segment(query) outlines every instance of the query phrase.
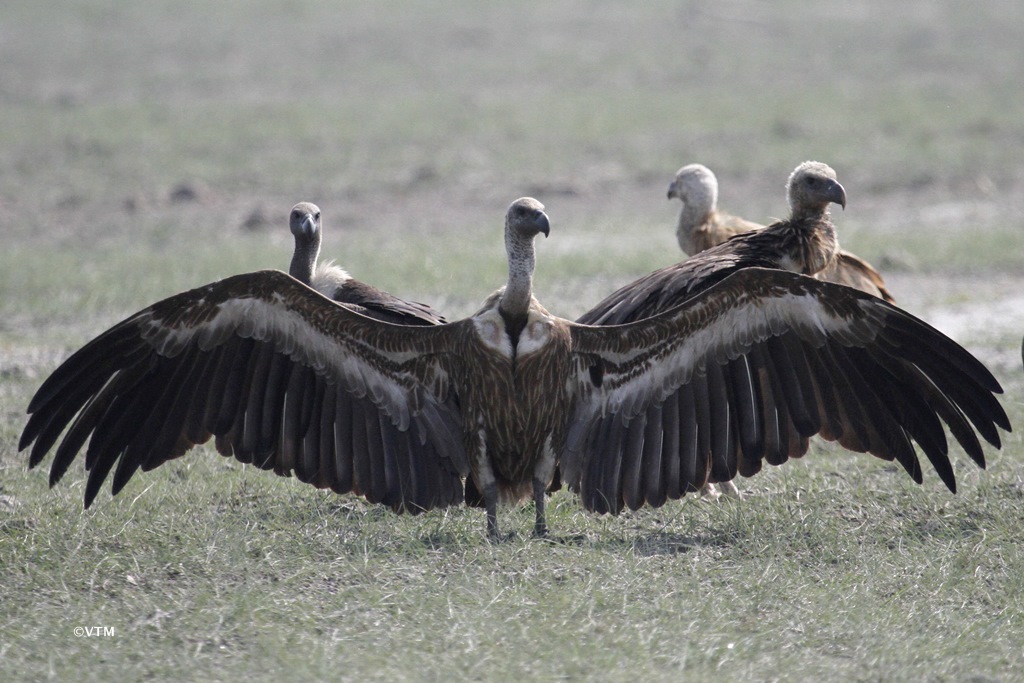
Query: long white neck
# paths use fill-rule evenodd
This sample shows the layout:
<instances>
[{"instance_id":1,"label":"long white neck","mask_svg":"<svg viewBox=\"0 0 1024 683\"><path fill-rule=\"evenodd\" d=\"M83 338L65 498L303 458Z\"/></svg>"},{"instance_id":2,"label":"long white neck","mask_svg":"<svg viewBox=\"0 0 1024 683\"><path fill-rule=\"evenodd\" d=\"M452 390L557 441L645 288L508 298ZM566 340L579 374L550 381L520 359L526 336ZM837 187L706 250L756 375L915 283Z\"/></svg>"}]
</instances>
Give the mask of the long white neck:
<instances>
[{"instance_id":1,"label":"long white neck","mask_svg":"<svg viewBox=\"0 0 1024 683\"><path fill-rule=\"evenodd\" d=\"M525 316L528 312L532 297L532 281L535 264L534 237L526 238L514 230L506 228L505 238L508 261L508 279L498 307L504 314L514 316Z\"/></svg>"}]
</instances>

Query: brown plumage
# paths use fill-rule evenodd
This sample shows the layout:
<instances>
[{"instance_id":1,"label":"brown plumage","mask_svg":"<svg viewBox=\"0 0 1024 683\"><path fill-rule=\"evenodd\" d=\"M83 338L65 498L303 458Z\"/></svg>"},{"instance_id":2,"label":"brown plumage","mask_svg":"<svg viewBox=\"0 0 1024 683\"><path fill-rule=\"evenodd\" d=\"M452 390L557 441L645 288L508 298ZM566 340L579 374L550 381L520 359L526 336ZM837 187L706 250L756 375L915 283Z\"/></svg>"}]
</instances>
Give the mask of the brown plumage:
<instances>
[{"instance_id":1,"label":"brown plumage","mask_svg":"<svg viewBox=\"0 0 1024 683\"><path fill-rule=\"evenodd\" d=\"M688 259L649 274L619 289L580 317L577 322L594 325L608 325L629 323L661 313L704 291L739 269L750 267L776 268L813 276L832 271L847 272L845 268L836 268L839 246L828 208L831 202L846 207L845 189L838 183L834 170L819 162L803 162L792 172L787 182L787 199L791 212L789 219L764 227L717 213L717 180L710 170L699 164L684 166L669 187L669 197L679 197L684 203L677 230L677 237L683 250L701 248ZM738 444L733 443L728 452L719 451L720 460L715 462L708 482L701 491L705 495L718 496L714 484L720 484L725 491L738 495L738 491L731 481L739 467ZM730 233L751 226L757 229ZM705 246L717 240L718 244Z\"/></svg>"},{"instance_id":2,"label":"brown plumage","mask_svg":"<svg viewBox=\"0 0 1024 683\"><path fill-rule=\"evenodd\" d=\"M680 248L685 254L693 255L715 246L740 233L763 229L763 225L718 210L718 181L714 173L704 165L695 163L684 166L678 170L667 192L667 199L678 198L682 206L677 224L676 235ZM709 482L701 489L701 494L710 497L719 497L715 484ZM733 482L719 482L725 492L737 496L741 495Z\"/></svg>"},{"instance_id":3,"label":"brown plumage","mask_svg":"<svg viewBox=\"0 0 1024 683\"><path fill-rule=\"evenodd\" d=\"M415 325L435 325L447 322L441 314L426 304L404 300L368 284L355 280L345 270L331 262L318 262L322 239L322 217L320 207L308 202L299 202L290 211L289 226L294 238L295 246L289 270L290 275L335 301L359 307L359 311L370 317L392 323Z\"/></svg>"},{"instance_id":4,"label":"brown plumage","mask_svg":"<svg viewBox=\"0 0 1024 683\"><path fill-rule=\"evenodd\" d=\"M579 318L577 322L594 325L623 324L655 315L681 303L695 294L700 293L739 269L750 267L775 268L812 276L833 262L839 249L835 231L828 208L831 203L846 204L845 191L835 178L835 172L828 166L815 162L805 162L796 168L787 182L787 197L791 212L790 217L762 229L739 234L716 246L707 249L685 260L650 273L612 293Z\"/></svg>"},{"instance_id":5,"label":"brown plumage","mask_svg":"<svg viewBox=\"0 0 1024 683\"><path fill-rule=\"evenodd\" d=\"M535 235L549 232L548 218L537 201L525 197L511 204L505 218L509 281L471 317L444 325L402 327L369 318L330 300L284 273L269 271L240 275L167 298L126 319L84 346L54 371L34 395L19 449L31 448L29 463L34 467L59 440L50 473L51 485L61 478L87 440L85 503L88 507L111 470L115 495L138 469L150 470L212 437L221 453L323 487L358 493L403 512L455 504L463 498L459 476L469 476L486 503L488 535L497 537L496 505L534 497L537 534L545 534L544 495L556 466L587 509L602 512L662 504L706 483L710 459L736 441L742 447L741 470L752 475L764 460L776 464L802 454L808 437L817 432L850 448L899 462L918 483L923 478L913 443L917 442L949 489L956 489L943 422L974 461L984 466L978 434L997 447L1009 421L994 394L1002 390L993 376L968 352L926 324L881 300L843 287L776 270L742 269L677 308L623 327L589 327L551 316L532 296ZM367 415L387 416L397 432L373 432Z\"/></svg>"},{"instance_id":6,"label":"brown plumage","mask_svg":"<svg viewBox=\"0 0 1024 683\"><path fill-rule=\"evenodd\" d=\"M685 253L692 256L744 232L763 229L765 226L720 211L717 206L718 186L717 178L711 170L700 164L690 164L680 168L668 189L668 198L679 198L683 204L677 225L676 234L680 247ZM813 275L817 278L856 288L884 299L893 304L894 300L886 287L883 278L869 263L850 252L840 249L834 262Z\"/></svg>"}]
</instances>

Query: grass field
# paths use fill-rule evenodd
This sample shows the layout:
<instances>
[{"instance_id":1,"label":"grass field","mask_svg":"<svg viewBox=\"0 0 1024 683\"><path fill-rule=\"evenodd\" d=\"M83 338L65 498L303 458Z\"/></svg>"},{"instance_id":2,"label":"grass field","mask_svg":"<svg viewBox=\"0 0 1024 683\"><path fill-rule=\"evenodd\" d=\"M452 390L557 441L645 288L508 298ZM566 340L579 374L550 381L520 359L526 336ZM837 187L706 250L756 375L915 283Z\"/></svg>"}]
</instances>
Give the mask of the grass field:
<instances>
[{"instance_id":1,"label":"grass field","mask_svg":"<svg viewBox=\"0 0 1024 683\"><path fill-rule=\"evenodd\" d=\"M924 0L809 5L792 1L655 2L477 3L462 0L390 7L371 2L123 3L84 0L56 10L43 3L9 0L0 13L0 481L0 680L349 680L1020 680L1024 666L1024 386L1019 345L1024 328L1024 4L1011 0L964 3ZM29 399L44 377L68 354L107 326L161 297L237 272L287 265L292 241L284 226L290 205L309 199L325 210L325 252L359 278L437 306L453 317L470 313L505 277L500 221L509 202L527 193L546 203L553 234L539 245L538 297L554 313L573 318L615 287L679 257L672 232L678 207L664 196L676 168L700 160L719 175L723 208L758 221L786 214L782 185L793 166L810 157L835 166L850 201L836 219L844 245L880 265L900 305L947 331L986 363L1006 388L1003 404L1016 428L982 472L954 451L960 493L951 496L930 470L919 488L896 467L819 442L805 459L739 482L748 499L713 503L695 498L614 518L589 516L563 491L551 505L552 542L531 540L532 508L505 511L501 523L518 537L497 546L485 541L481 511L459 509L408 518L234 464L205 449L133 480L122 494L83 511L81 464L55 489L15 451Z\"/></svg>"}]
</instances>

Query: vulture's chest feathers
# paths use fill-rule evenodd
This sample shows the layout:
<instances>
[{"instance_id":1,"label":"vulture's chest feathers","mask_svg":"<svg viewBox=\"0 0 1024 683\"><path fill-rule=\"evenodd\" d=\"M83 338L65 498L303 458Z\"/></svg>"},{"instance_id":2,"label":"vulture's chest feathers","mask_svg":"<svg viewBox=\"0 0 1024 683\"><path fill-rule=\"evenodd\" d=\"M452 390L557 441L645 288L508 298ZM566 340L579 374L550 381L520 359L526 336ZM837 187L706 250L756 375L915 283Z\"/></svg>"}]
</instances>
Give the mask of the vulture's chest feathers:
<instances>
[{"instance_id":1,"label":"vulture's chest feathers","mask_svg":"<svg viewBox=\"0 0 1024 683\"><path fill-rule=\"evenodd\" d=\"M563 434L568 408L567 374L569 365L569 336L567 330L550 317L531 310L527 317L511 325L495 308L480 315L474 320L476 339L467 351L466 363L485 371L467 373L470 385L464 393L470 399L463 409L471 412L466 423L483 429L488 454L498 470L506 477L518 476L520 468L528 474L549 438L554 438L556 448Z\"/></svg>"}]
</instances>

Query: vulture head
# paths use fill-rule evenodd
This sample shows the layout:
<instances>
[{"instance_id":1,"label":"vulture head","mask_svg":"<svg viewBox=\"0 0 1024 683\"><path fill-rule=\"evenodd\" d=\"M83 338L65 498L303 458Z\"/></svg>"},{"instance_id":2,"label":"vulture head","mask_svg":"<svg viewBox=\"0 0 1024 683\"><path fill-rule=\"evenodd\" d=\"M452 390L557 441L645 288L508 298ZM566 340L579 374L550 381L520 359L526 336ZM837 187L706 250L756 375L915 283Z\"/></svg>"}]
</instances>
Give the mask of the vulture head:
<instances>
[{"instance_id":1,"label":"vulture head","mask_svg":"<svg viewBox=\"0 0 1024 683\"><path fill-rule=\"evenodd\" d=\"M790 176L786 186L789 205L794 217L810 214L822 214L826 212L830 203L836 203L845 209L846 195L843 186L837 181L835 171L823 162L807 161L799 165Z\"/></svg>"},{"instance_id":2,"label":"vulture head","mask_svg":"<svg viewBox=\"0 0 1024 683\"><path fill-rule=\"evenodd\" d=\"M544 212L544 207L538 200L528 197L523 197L513 202L507 211L505 228L507 237L517 241L532 241L538 234L543 233L546 238L549 234L550 228L548 217Z\"/></svg>"},{"instance_id":3,"label":"vulture head","mask_svg":"<svg viewBox=\"0 0 1024 683\"><path fill-rule=\"evenodd\" d=\"M321 212L318 206L309 202L300 202L291 209L289 223L291 232L295 238L297 244L301 242L306 243L319 242L321 234L320 230Z\"/></svg>"},{"instance_id":4,"label":"vulture head","mask_svg":"<svg viewBox=\"0 0 1024 683\"><path fill-rule=\"evenodd\" d=\"M702 164L689 164L679 169L668 189L667 199L678 198L692 211L699 210L706 214L711 212L717 205L718 186L717 179L713 172Z\"/></svg>"}]
</instances>

